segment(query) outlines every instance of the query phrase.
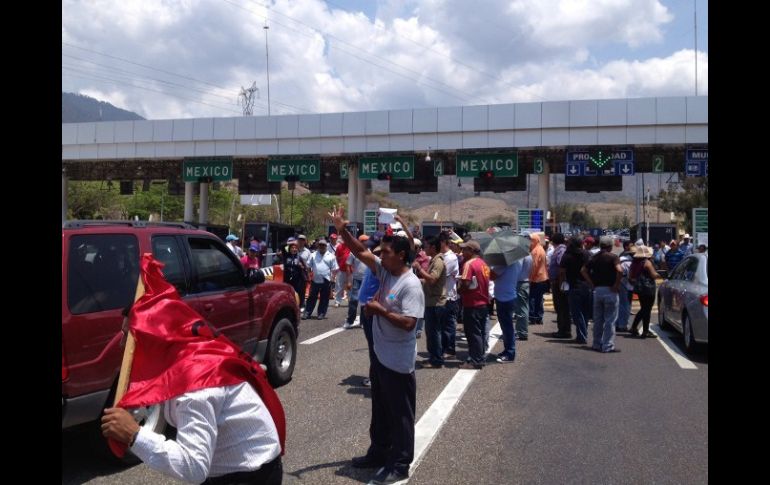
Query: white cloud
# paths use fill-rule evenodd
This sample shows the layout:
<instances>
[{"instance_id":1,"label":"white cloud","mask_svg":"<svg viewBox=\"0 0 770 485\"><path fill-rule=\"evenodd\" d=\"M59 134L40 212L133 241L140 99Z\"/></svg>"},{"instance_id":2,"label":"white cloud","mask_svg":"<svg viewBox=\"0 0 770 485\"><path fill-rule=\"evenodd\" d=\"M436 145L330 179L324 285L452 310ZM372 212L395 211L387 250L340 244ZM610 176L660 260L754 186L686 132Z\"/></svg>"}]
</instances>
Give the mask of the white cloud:
<instances>
[{"instance_id":1,"label":"white cloud","mask_svg":"<svg viewBox=\"0 0 770 485\"><path fill-rule=\"evenodd\" d=\"M481 3L458 0L381 1L374 22L362 13L345 11L317 0L277 0L269 10L270 93L272 113L350 111L522 101L692 94L693 90L693 53L678 47L667 50L666 29L674 18L662 0L491 0ZM266 0L185 0L112 2L64 0L62 7L63 90L96 94L122 108L137 111L150 118L236 115L241 112L236 100L240 88L256 81L261 93L253 113L264 114L267 110L264 16ZM708 93L708 53L699 56L699 95ZM651 45L659 49L656 57L641 57Z\"/></svg>"}]
</instances>

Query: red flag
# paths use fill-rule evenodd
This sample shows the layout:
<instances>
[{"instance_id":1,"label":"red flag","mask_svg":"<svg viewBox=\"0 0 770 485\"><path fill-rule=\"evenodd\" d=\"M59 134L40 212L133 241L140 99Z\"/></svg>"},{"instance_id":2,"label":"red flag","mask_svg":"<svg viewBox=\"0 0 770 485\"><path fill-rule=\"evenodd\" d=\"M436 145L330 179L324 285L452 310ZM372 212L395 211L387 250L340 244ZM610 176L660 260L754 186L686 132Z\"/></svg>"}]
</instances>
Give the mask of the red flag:
<instances>
[{"instance_id":1,"label":"red flag","mask_svg":"<svg viewBox=\"0 0 770 485\"><path fill-rule=\"evenodd\" d=\"M272 417L278 432L283 456L285 441L285 414L279 398L268 381L264 371L257 362L226 337L222 335L181 299L175 288L165 280L161 272L163 264L154 259L150 253L145 253L141 262L141 276L144 282L145 293L133 306L129 315L130 328L136 343L128 389L117 406L124 408L133 408L157 404L185 393L206 388L233 385L246 381L252 385L263 401ZM110 439L110 447L120 458L124 455L127 445Z\"/></svg>"}]
</instances>

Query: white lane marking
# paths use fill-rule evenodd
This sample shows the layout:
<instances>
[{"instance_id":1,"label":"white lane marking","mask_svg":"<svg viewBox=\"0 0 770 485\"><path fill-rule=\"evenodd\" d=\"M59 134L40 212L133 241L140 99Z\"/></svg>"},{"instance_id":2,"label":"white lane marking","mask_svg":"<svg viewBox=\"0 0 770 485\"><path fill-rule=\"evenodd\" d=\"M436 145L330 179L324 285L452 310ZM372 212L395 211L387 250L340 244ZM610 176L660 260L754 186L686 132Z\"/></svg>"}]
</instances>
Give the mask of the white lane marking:
<instances>
[{"instance_id":1,"label":"white lane marking","mask_svg":"<svg viewBox=\"0 0 770 485\"><path fill-rule=\"evenodd\" d=\"M299 343L302 344L309 345L315 343L338 333L345 331L346 329L340 327L329 331L312 338L306 340Z\"/></svg>"},{"instance_id":2,"label":"white lane marking","mask_svg":"<svg viewBox=\"0 0 770 485\"><path fill-rule=\"evenodd\" d=\"M661 330L658 324L655 324L656 334L660 343L663 347L671 356L682 369L697 369L697 366L690 360L686 356L679 348L678 346L673 343L667 332Z\"/></svg>"},{"instance_id":3,"label":"white lane marking","mask_svg":"<svg viewBox=\"0 0 770 485\"><path fill-rule=\"evenodd\" d=\"M414 458L410 468L409 476L412 476L432 443L473 380L478 372L474 370L458 370L450 381L431 405L425 412L415 426L415 435ZM490 330L488 342L490 351L501 336L500 325L498 324ZM394 483L394 485L407 483L409 478ZM370 480L369 485L373 484Z\"/></svg>"}]
</instances>

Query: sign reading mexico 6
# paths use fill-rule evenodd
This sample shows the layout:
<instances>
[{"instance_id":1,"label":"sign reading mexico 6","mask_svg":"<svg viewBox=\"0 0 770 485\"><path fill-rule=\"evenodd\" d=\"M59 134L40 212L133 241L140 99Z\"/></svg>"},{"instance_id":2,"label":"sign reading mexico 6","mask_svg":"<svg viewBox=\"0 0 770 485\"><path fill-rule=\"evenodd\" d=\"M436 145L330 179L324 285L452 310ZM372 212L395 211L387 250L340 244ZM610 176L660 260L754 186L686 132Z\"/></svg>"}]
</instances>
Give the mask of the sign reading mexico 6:
<instances>
[{"instance_id":1,"label":"sign reading mexico 6","mask_svg":"<svg viewBox=\"0 0 770 485\"><path fill-rule=\"evenodd\" d=\"M504 154L483 154L457 155L456 164L456 173L458 177L479 177L480 172L492 171L496 177L518 177L518 153L506 153Z\"/></svg>"},{"instance_id":2,"label":"sign reading mexico 6","mask_svg":"<svg viewBox=\"0 0 770 485\"><path fill-rule=\"evenodd\" d=\"M296 177L300 181L320 181L320 160L316 159L272 159L268 161L268 182L279 182L284 181L286 177Z\"/></svg>"},{"instance_id":3,"label":"sign reading mexico 6","mask_svg":"<svg viewBox=\"0 0 770 485\"><path fill-rule=\"evenodd\" d=\"M183 182L197 182L202 178L211 178L212 181L228 181L232 180L232 160L184 160L183 165Z\"/></svg>"},{"instance_id":4,"label":"sign reading mexico 6","mask_svg":"<svg viewBox=\"0 0 770 485\"><path fill-rule=\"evenodd\" d=\"M372 157L360 158L358 168L359 179L377 179L379 174L383 173L390 174L392 179L414 179L414 155L410 156Z\"/></svg>"}]
</instances>

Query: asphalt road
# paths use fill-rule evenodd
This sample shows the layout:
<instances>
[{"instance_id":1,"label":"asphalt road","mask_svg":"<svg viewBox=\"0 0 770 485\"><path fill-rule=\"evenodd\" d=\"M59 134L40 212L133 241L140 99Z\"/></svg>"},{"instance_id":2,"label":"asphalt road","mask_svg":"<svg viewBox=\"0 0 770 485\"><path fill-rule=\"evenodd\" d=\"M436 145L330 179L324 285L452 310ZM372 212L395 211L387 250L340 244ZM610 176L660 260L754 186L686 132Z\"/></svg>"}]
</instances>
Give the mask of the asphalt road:
<instances>
[{"instance_id":1,"label":"asphalt road","mask_svg":"<svg viewBox=\"0 0 770 485\"><path fill-rule=\"evenodd\" d=\"M477 373L409 478L412 484L500 484L624 483L697 484L708 483L708 354L691 357L696 369L683 369L663 347L663 342L681 350L682 337L670 332L671 339L633 339L622 333L615 340L622 353L601 354L570 341L551 339L550 334L556 331L555 314L547 312L544 326L530 326L530 340L517 343L517 358L514 364L491 363ZM343 331L311 345L300 344L293 381L278 390L287 414L288 434L284 467L284 483L367 483L373 471L352 469L349 459L367 451L370 410L369 390L359 384L368 371L367 345L361 328ZM179 483L141 465L124 468L111 466L93 456L94 442L82 431L62 433L62 484L166 484ZM457 372L458 361L451 361L445 369L417 369L417 417L418 421ZM329 320L302 320L299 342L341 326L347 308L329 308ZM418 340L418 359L425 356L425 338ZM465 357L465 344L458 342L458 357ZM655 332L666 334L653 325ZM493 350L500 351L501 342Z\"/></svg>"}]
</instances>

